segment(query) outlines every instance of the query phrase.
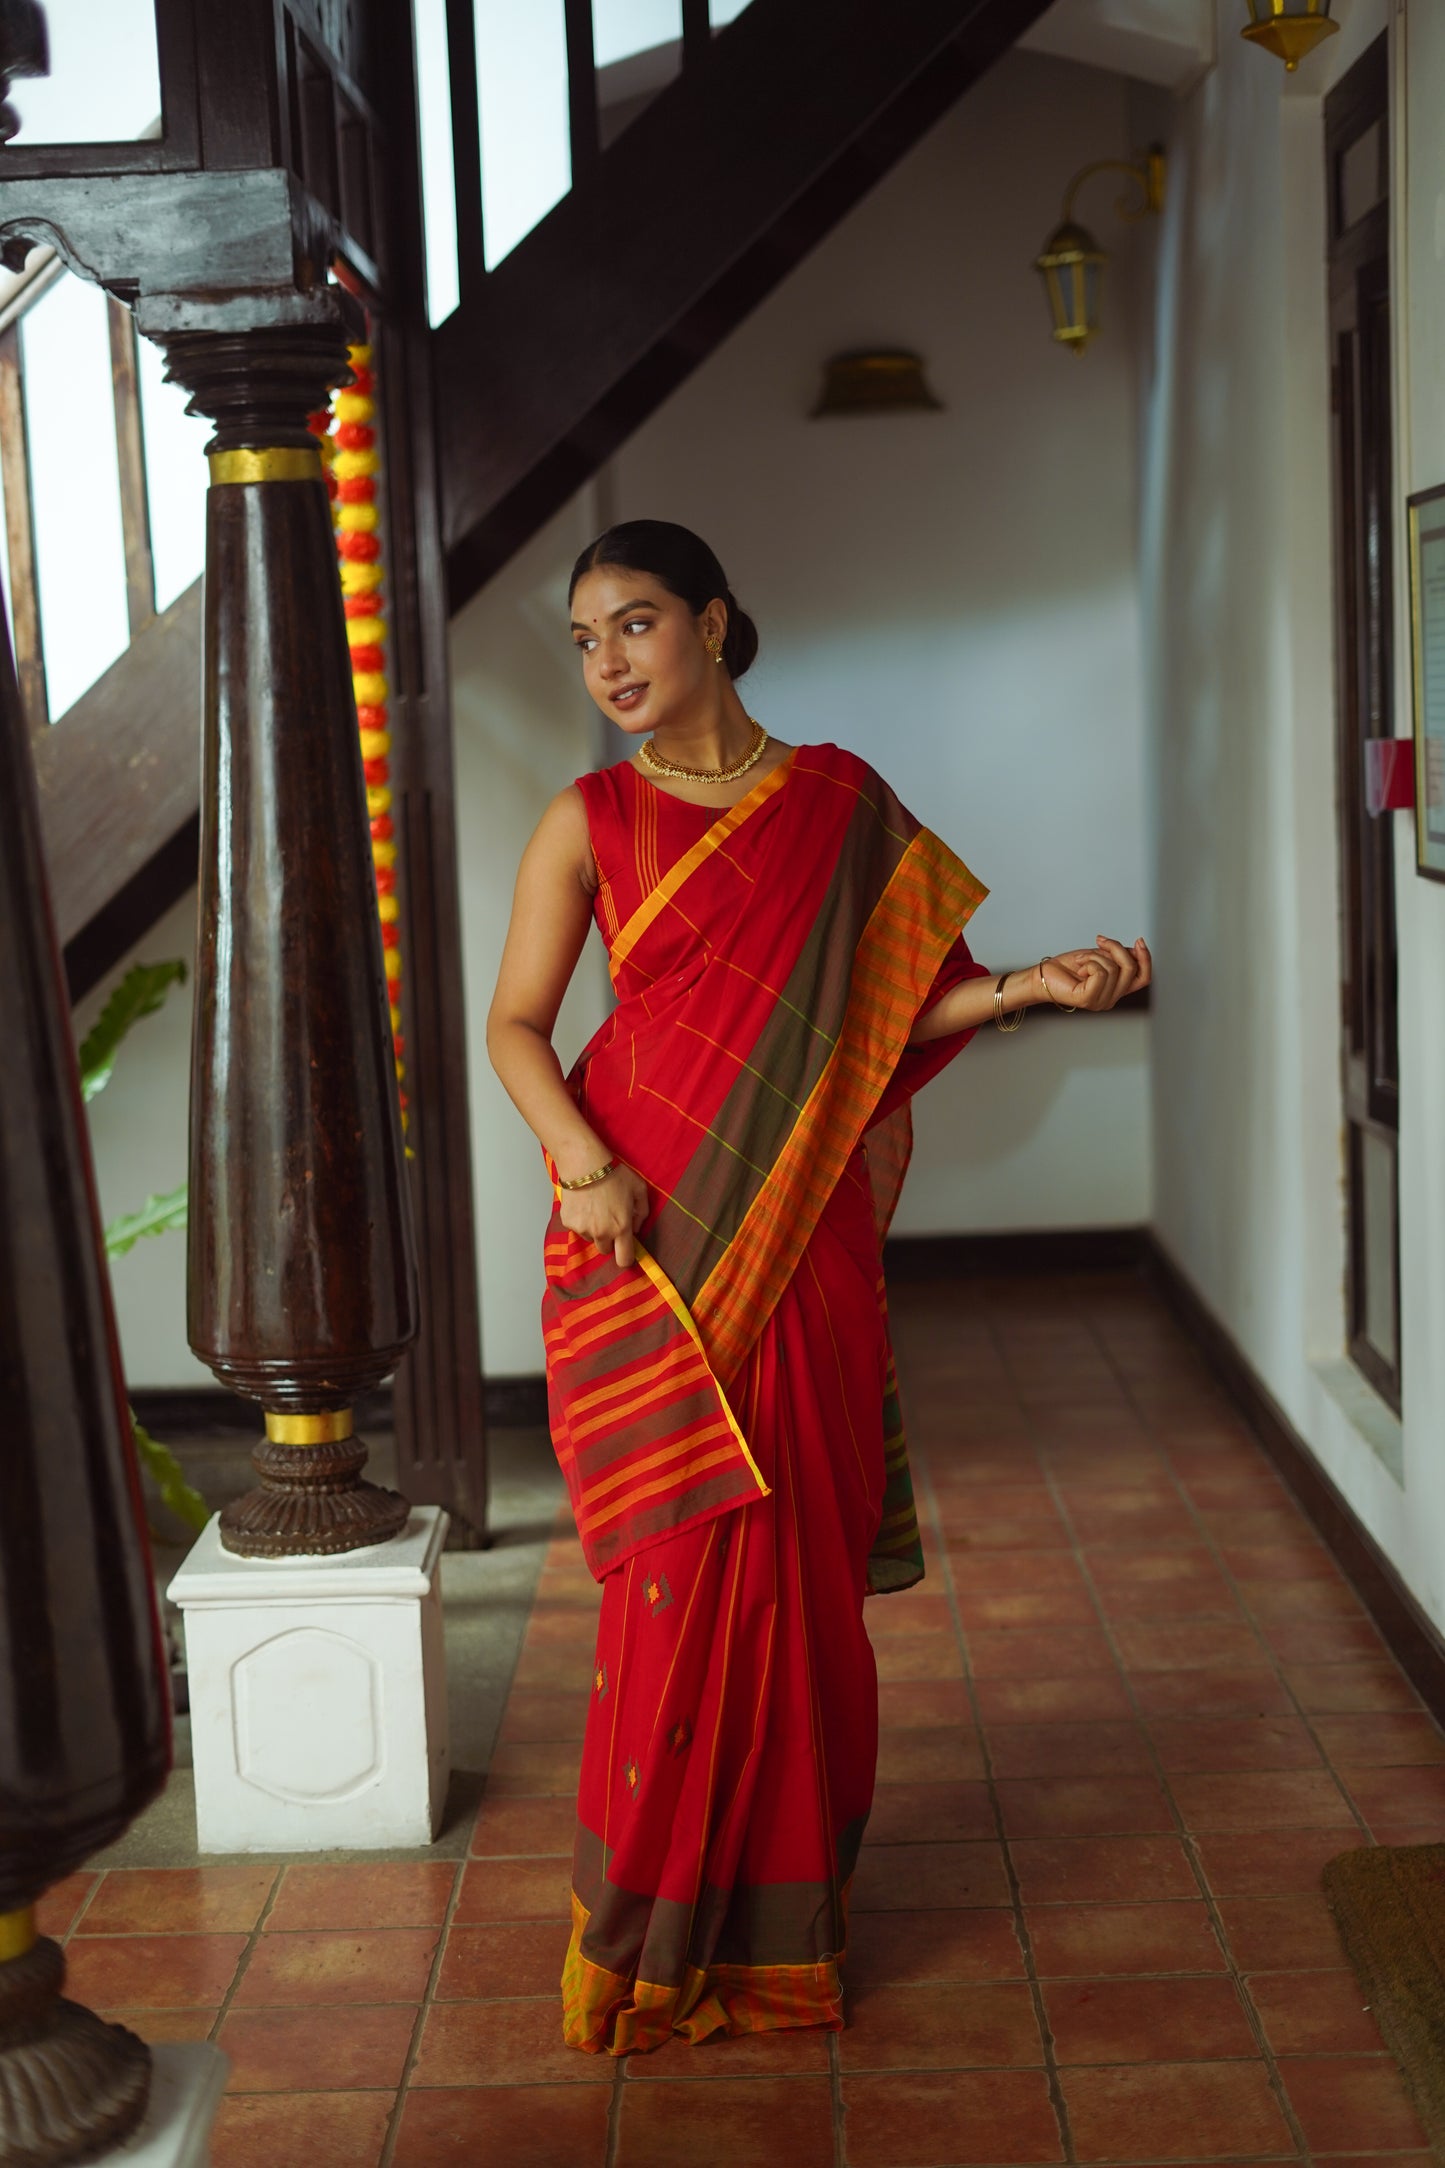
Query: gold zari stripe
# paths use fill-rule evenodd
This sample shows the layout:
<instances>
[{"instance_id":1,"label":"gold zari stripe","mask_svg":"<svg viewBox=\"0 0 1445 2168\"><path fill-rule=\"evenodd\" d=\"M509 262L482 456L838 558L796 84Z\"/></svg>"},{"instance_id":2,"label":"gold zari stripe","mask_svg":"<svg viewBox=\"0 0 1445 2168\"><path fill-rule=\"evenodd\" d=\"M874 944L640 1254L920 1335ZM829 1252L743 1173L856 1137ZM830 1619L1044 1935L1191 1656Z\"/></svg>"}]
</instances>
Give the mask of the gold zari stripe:
<instances>
[{"instance_id":1,"label":"gold zari stripe","mask_svg":"<svg viewBox=\"0 0 1445 2168\"><path fill-rule=\"evenodd\" d=\"M317 481L323 479L319 453L311 447L289 447L247 448L211 452L207 455L211 485L239 483Z\"/></svg>"},{"instance_id":2,"label":"gold zari stripe","mask_svg":"<svg viewBox=\"0 0 1445 2168\"><path fill-rule=\"evenodd\" d=\"M28 1906L17 1910L0 1914L0 1963L10 1962L27 1954L34 1946L38 1938L34 1909Z\"/></svg>"},{"instance_id":3,"label":"gold zari stripe","mask_svg":"<svg viewBox=\"0 0 1445 2168\"><path fill-rule=\"evenodd\" d=\"M267 1410L265 1416L266 1435L272 1442L296 1446L315 1445L343 1440L353 1435L353 1410L348 1408L317 1413L288 1414Z\"/></svg>"}]
</instances>

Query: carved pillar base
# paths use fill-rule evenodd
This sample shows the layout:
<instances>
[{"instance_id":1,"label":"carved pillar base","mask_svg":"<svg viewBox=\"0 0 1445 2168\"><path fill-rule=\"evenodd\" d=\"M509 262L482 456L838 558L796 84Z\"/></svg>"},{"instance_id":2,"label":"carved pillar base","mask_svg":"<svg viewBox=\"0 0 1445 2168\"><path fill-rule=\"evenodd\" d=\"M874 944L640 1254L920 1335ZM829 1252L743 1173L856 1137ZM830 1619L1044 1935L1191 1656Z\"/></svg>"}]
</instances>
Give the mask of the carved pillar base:
<instances>
[{"instance_id":1,"label":"carved pillar base","mask_svg":"<svg viewBox=\"0 0 1445 2168\"><path fill-rule=\"evenodd\" d=\"M340 1554L391 1540L406 1526L410 1508L402 1496L360 1480L368 1448L352 1436L351 1410L315 1415L266 1414L267 1437L251 1457L261 1480L259 1486L224 1508L219 1518L221 1544L234 1555L258 1558Z\"/></svg>"},{"instance_id":2,"label":"carved pillar base","mask_svg":"<svg viewBox=\"0 0 1445 2168\"><path fill-rule=\"evenodd\" d=\"M9 2168L60 2168L60 2164L91 2162L127 2140L144 2118L151 2081L151 2050L132 2033L61 1997L65 1961L58 1943L41 1937L23 1954L0 1964L0 2160Z\"/></svg>"}]
</instances>

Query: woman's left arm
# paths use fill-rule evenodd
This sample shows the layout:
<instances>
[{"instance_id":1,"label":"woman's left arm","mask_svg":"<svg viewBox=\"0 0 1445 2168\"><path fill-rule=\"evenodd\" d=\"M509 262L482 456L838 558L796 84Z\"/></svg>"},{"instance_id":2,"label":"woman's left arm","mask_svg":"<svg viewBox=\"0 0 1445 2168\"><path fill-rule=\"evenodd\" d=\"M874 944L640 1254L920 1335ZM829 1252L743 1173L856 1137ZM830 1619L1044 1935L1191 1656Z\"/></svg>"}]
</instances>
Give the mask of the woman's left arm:
<instances>
[{"instance_id":1,"label":"woman's left arm","mask_svg":"<svg viewBox=\"0 0 1445 2168\"><path fill-rule=\"evenodd\" d=\"M1043 959L1042 963L1009 974L1003 986L1001 1007L1007 1012L1043 1004L1102 1013L1113 1008L1126 995L1150 984L1153 962L1142 936L1131 947L1101 934L1094 949L1069 951ZM995 1014L995 977L970 978L950 990L918 1018L907 1044L915 1047L987 1023Z\"/></svg>"}]
</instances>

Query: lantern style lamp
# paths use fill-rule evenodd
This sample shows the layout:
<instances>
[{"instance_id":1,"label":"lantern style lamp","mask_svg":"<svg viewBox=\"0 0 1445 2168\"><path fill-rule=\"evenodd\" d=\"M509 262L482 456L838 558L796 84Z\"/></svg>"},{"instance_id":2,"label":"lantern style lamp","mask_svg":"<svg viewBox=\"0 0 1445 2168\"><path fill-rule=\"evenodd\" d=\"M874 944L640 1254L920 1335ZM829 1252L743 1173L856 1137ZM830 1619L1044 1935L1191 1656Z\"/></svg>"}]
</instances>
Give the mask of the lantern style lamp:
<instances>
[{"instance_id":1,"label":"lantern style lamp","mask_svg":"<svg viewBox=\"0 0 1445 2168\"><path fill-rule=\"evenodd\" d=\"M1102 171L1123 172L1139 195L1136 202L1128 190L1116 205L1117 215L1130 222L1159 212L1163 203L1165 159L1162 149L1154 145L1140 161L1104 160L1085 165L1072 179L1065 193L1061 222L1048 239L1035 265L1043 278L1052 320L1054 341L1081 356L1099 327L1101 289L1107 254L1091 233L1073 218L1074 199L1085 182Z\"/></svg>"},{"instance_id":2,"label":"lantern style lamp","mask_svg":"<svg viewBox=\"0 0 1445 2168\"><path fill-rule=\"evenodd\" d=\"M1300 63L1318 44L1338 30L1339 25L1330 15L1332 0L1247 0L1251 21L1240 30L1242 38L1271 52L1283 61L1287 72L1294 72Z\"/></svg>"}]
</instances>

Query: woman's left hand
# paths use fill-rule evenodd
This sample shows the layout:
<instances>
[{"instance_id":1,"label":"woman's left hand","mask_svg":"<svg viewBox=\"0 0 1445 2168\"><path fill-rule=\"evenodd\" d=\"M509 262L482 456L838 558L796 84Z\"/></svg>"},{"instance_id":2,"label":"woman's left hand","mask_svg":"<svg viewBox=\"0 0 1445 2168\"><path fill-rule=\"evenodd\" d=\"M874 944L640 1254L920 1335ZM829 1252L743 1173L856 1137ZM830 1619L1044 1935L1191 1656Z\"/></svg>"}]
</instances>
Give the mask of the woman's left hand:
<instances>
[{"instance_id":1,"label":"woman's left hand","mask_svg":"<svg viewBox=\"0 0 1445 2168\"><path fill-rule=\"evenodd\" d=\"M1042 968L1048 994L1057 1005L1101 1013L1114 1008L1123 997L1148 985L1152 976L1152 958L1142 936L1130 948L1110 936L1099 935L1095 949L1069 951L1044 959Z\"/></svg>"}]
</instances>

